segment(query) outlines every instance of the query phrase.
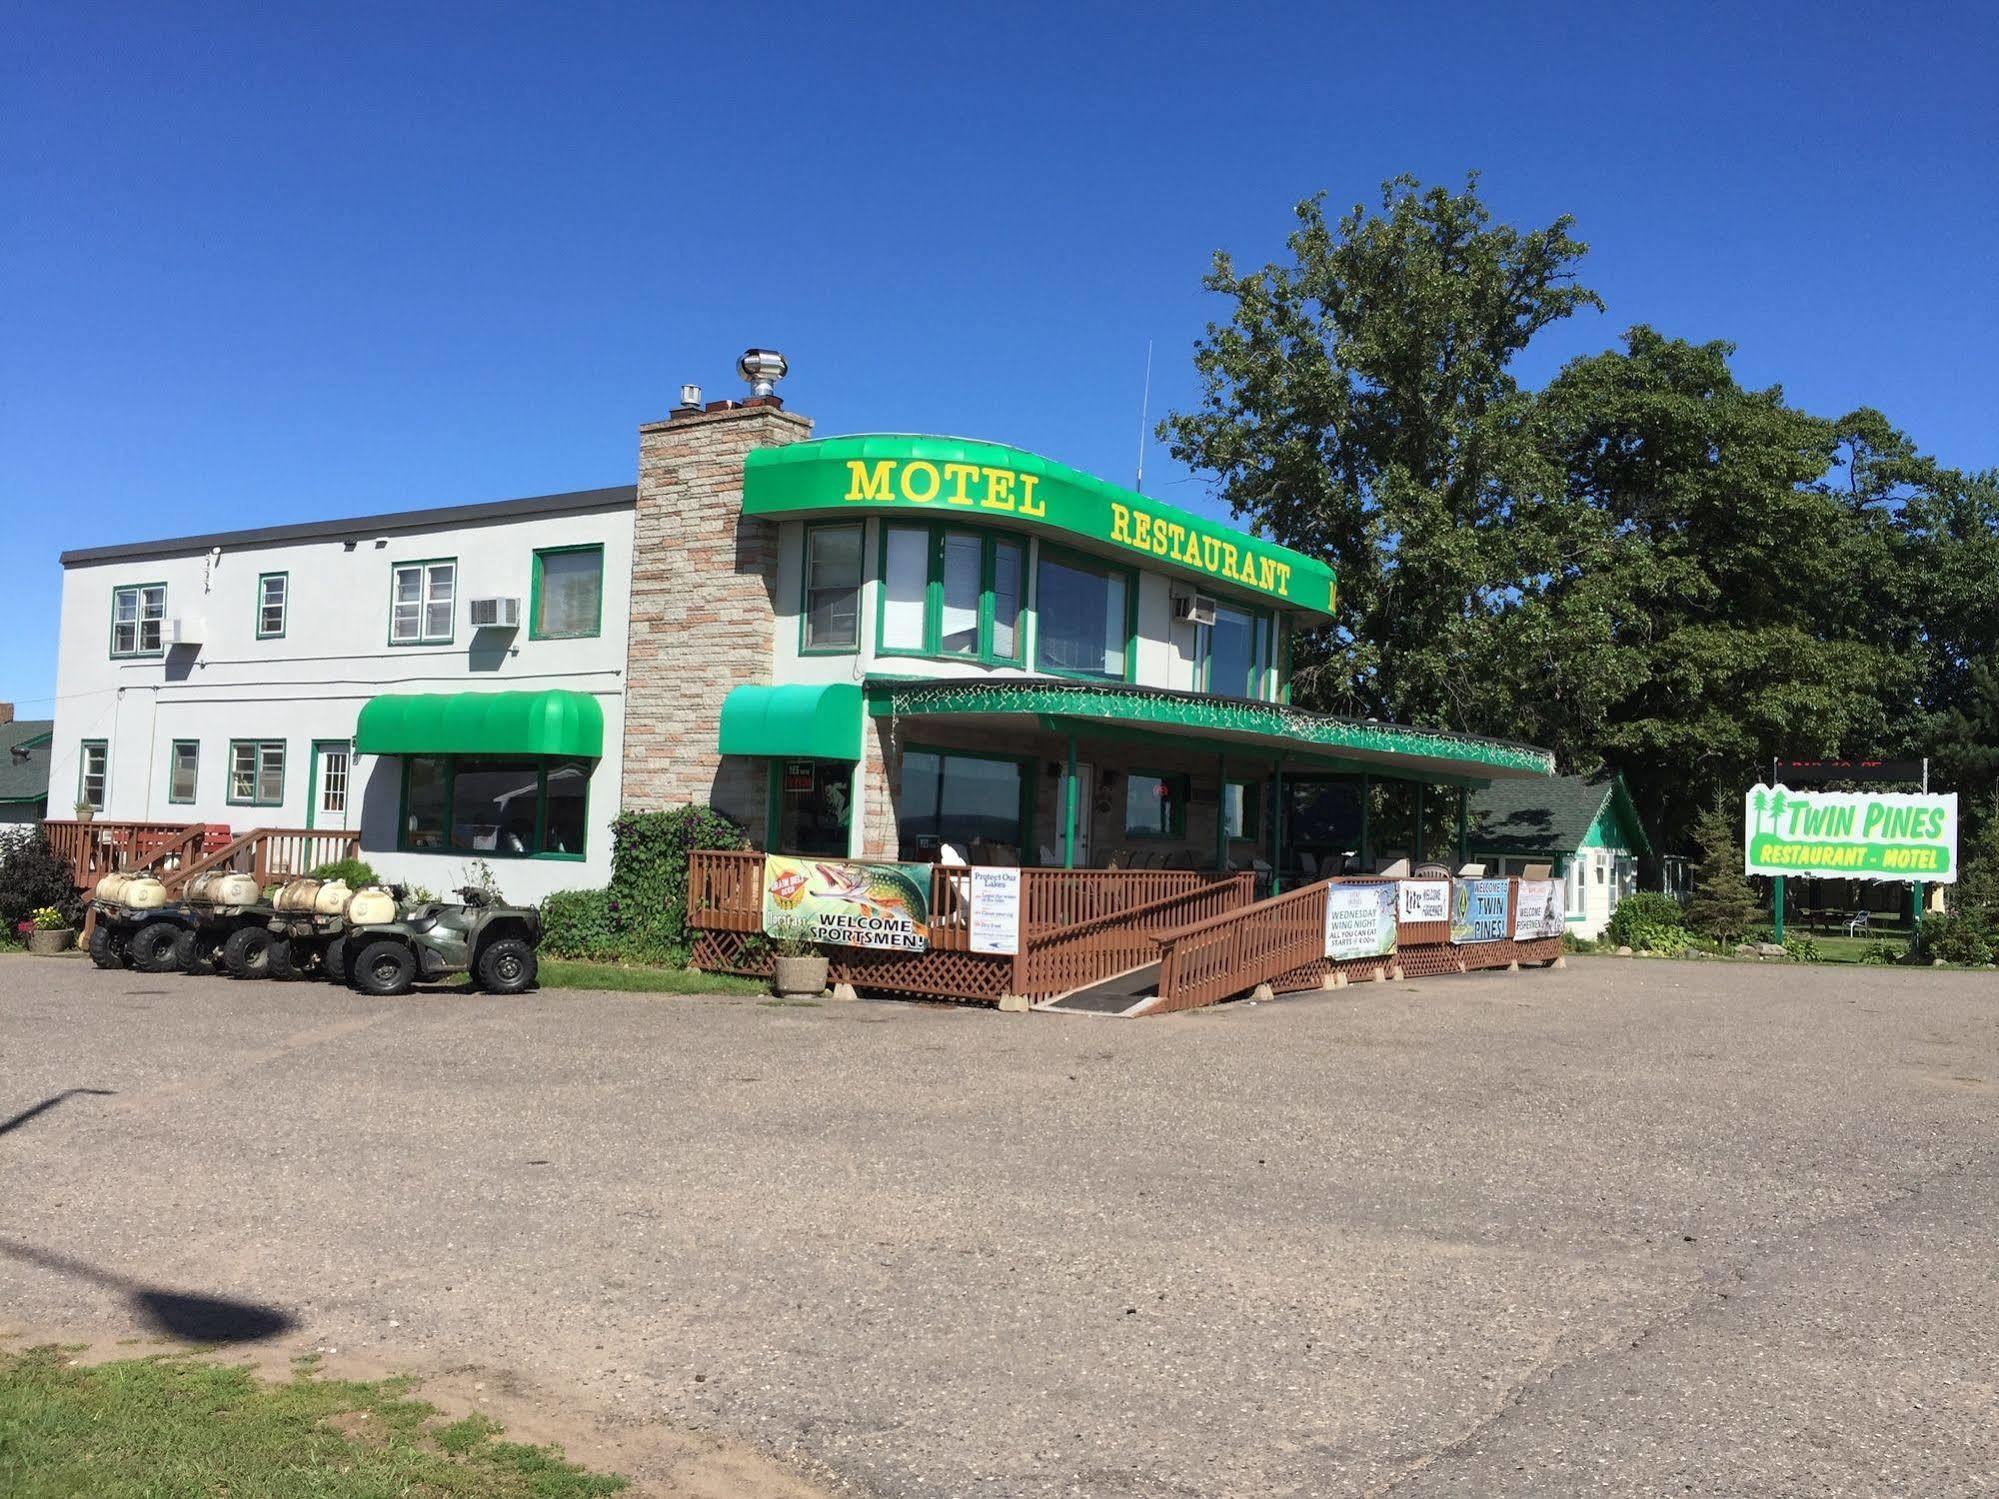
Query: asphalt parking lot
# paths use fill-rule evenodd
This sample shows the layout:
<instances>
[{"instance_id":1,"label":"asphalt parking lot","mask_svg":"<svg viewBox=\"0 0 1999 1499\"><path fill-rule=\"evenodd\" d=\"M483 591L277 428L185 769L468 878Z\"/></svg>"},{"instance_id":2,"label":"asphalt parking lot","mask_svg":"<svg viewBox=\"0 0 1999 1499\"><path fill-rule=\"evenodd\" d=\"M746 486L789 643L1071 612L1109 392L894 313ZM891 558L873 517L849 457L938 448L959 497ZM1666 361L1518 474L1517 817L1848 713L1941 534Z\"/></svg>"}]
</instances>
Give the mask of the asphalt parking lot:
<instances>
[{"instance_id":1,"label":"asphalt parking lot","mask_svg":"<svg viewBox=\"0 0 1999 1499\"><path fill-rule=\"evenodd\" d=\"M91 1335L130 1327L135 1286L270 1309L282 1344L368 1350L388 1367L500 1369L617 1423L737 1436L836 1491L886 1495L1962 1494L1999 1487L1999 979L1956 972L1582 960L1561 971L1422 980L1140 1023L875 1003L780 1008L752 1000L551 993L368 1000L325 986L98 973L82 962L0 958L0 1243L0 1322Z\"/></svg>"}]
</instances>

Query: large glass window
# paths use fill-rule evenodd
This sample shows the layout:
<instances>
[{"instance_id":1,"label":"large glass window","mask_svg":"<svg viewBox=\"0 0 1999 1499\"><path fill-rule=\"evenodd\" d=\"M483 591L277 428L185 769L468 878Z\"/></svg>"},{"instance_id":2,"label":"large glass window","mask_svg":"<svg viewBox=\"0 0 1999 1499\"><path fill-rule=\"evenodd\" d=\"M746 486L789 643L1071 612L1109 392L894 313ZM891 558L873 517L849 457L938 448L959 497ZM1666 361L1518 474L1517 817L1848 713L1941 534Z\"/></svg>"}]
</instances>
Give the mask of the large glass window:
<instances>
[{"instance_id":1,"label":"large glass window","mask_svg":"<svg viewBox=\"0 0 1999 1499\"><path fill-rule=\"evenodd\" d=\"M108 776L108 742L103 740L84 740L80 744L78 804L96 811L102 811L105 805Z\"/></svg>"},{"instance_id":2,"label":"large glass window","mask_svg":"<svg viewBox=\"0 0 1999 1499\"><path fill-rule=\"evenodd\" d=\"M1021 762L956 753L911 749L903 753L897 810L900 833L900 857L906 860L936 860L946 848L970 863L1008 856L1018 859L1024 843L1026 775Z\"/></svg>"},{"instance_id":3,"label":"large glass window","mask_svg":"<svg viewBox=\"0 0 1999 1499\"><path fill-rule=\"evenodd\" d=\"M1125 676L1130 627L1129 614L1130 578L1123 570L1051 554L1045 547L1037 571L1037 665L1045 671L1122 680Z\"/></svg>"},{"instance_id":4,"label":"large glass window","mask_svg":"<svg viewBox=\"0 0 1999 1499\"><path fill-rule=\"evenodd\" d=\"M258 640L282 637L286 632L288 605L288 573L261 574L258 585L258 603L256 633Z\"/></svg>"},{"instance_id":5,"label":"large glass window","mask_svg":"<svg viewBox=\"0 0 1999 1499\"><path fill-rule=\"evenodd\" d=\"M166 589L164 584L121 586L113 590L111 653L114 657L156 655L163 651L163 628L166 611Z\"/></svg>"},{"instance_id":6,"label":"large glass window","mask_svg":"<svg viewBox=\"0 0 1999 1499\"><path fill-rule=\"evenodd\" d=\"M227 799L232 804L263 806L282 805L286 747L283 741L232 740L230 746L230 766Z\"/></svg>"},{"instance_id":7,"label":"large glass window","mask_svg":"<svg viewBox=\"0 0 1999 1499\"><path fill-rule=\"evenodd\" d=\"M938 649L945 655L976 655L979 650L981 596L983 589L983 548L980 536L963 532L946 532L942 539L941 574L941 608Z\"/></svg>"},{"instance_id":8,"label":"large glass window","mask_svg":"<svg viewBox=\"0 0 1999 1499\"><path fill-rule=\"evenodd\" d=\"M1361 803L1359 782L1352 780L1315 780L1286 778L1284 785L1286 804L1283 830L1285 853L1309 852L1325 874L1337 873L1349 857L1357 860L1361 850Z\"/></svg>"},{"instance_id":9,"label":"large glass window","mask_svg":"<svg viewBox=\"0 0 1999 1499\"><path fill-rule=\"evenodd\" d=\"M447 559L396 564L392 574L391 644L448 643L454 635L456 560Z\"/></svg>"},{"instance_id":10,"label":"large glass window","mask_svg":"<svg viewBox=\"0 0 1999 1499\"><path fill-rule=\"evenodd\" d=\"M401 846L411 850L448 851L499 857L555 856L580 857L585 853L588 761L538 758L411 756L405 762Z\"/></svg>"},{"instance_id":11,"label":"large glass window","mask_svg":"<svg viewBox=\"0 0 1999 1499\"><path fill-rule=\"evenodd\" d=\"M1236 781L1223 783L1221 809L1224 836L1232 840L1257 838L1260 802L1259 788L1252 784Z\"/></svg>"},{"instance_id":12,"label":"large glass window","mask_svg":"<svg viewBox=\"0 0 1999 1499\"><path fill-rule=\"evenodd\" d=\"M1217 607L1215 624L1201 627L1196 644L1205 691L1215 695L1259 699L1269 696L1269 670L1272 656L1273 618L1266 613L1223 605Z\"/></svg>"},{"instance_id":13,"label":"large glass window","mask_svg":"<svg viewBox=\"0 0 1999 1499\"><path fill-rule=\"evenodd\" d=\"M803 649L822 651L849 651L858 649L859 600L862 571L862 526L850 525L809 527L805 532Z\"/></svg>"},{"instance_id":14,"label":"large glass window","mask_svg":"<svg viewBox=\"0 0 1999 1499\"><path fill-rule=\"evenodd\" d=\"M931 535L927 527L892 526L885 528L883 547L883 597L878 648L887 651L921 652L925 649L930 567Z\"/></svg>"},{"instance_id":15,"label":"large glass window","mask_svg":"<svg viewBox=\"0 0 1999 1499\"><path fill-rule=\"evenodd\" d=\"M845 857L848 852L851 820L853 763L813 760L774 760L772 772L777 778L775 819L770 850L779 853Z\"/></svg>"},{"instance_id":16,"label":"large glass window","mask_svg":"<svg viewBox=\"0 0 1999 1499\"><path fill-rule=\"evenodd\" d=\"M1021 658L1019 624L1025 548L1019 540L938 526L885 525L882 542L882 596L878 648L884 652L965 657L991 662L1018 662Z\"/></svg>"},{"instance_id":17,"label":"large glass window","mask_svg":"<svg viewBox=\"0 0 1999 1499\"><path fill-rule=\"evenodd\" d=\"M178 804L191 803L196 799L198 785L199 745L198 741L176 740L170 748L168 802Z\"/></svg>"},{"instance_id":18,"label":"large glass window","mask_svg":"<svg viewBox=\"0 0 1999 1499\"><path fill-rule=\"evenodd\" d=\"M604 549L599 545L537 550L534 555L531 637L538 639L586 638L600 635Z\"/></svg>"},{"instance_id":19,"label":"large glass window","mask_svg":"<svg viewBox=\"0 0 1999 1499\"><path fill-rule=\"evenodd\" d=\"M1133 771L1126 777L1125 832L1127 837L1148 838L1168 838L1181 836L1184 828L1184 814L1187 786L1186 778Z\"/></svg>"}]
</instances>

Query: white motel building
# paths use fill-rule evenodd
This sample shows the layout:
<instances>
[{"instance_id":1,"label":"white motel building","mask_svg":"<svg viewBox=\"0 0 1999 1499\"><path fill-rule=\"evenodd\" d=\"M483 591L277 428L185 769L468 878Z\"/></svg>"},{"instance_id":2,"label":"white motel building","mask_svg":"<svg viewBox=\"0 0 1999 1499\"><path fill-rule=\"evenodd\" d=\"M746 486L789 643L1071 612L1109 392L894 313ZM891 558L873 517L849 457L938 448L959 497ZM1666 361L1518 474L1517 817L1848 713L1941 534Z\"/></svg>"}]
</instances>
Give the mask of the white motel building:
<instances>
[{"instance_id":1,"label":"white motel building","mask_svg":"<svg viewBox=\"0 0 1999 1499\"><path fill-rule=\"evenodd\" d=\"M1333 616L1336 580L1324 563L1010 446L932 435L816 439L772 389L782 361L746 357L748 400L704 402L691 386L668 418L641 427L634 486L85 548L65 552L50 788L52 818L78 803L108 822L357 830L363 856L386 876L447 890L480 860L516 902L609 880L613 821L621 810L712 803L769 851L923 861L1257 869L1279 882L1443 857L1461 846L1465 791L1554 768L1546 751L1493 739L1331 717L1290 705L1290 643Z\"/></svg>"}]
</instances>

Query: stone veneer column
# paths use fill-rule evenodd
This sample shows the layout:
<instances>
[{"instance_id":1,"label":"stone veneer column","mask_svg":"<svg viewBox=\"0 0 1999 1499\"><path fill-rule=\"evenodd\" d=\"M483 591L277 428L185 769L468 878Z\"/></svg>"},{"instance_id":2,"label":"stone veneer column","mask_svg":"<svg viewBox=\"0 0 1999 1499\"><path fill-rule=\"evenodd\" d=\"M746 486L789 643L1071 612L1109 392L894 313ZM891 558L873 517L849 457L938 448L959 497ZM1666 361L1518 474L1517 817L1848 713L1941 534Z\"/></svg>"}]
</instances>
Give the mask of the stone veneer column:
<instances>
[{"instance_id":1,"label":"stone veneer column","mask_svg":"<svg viewBox=\"0 0 1999 1499\"><path fill-rule=\"evenodd\" d=\"M725 768L717 747L722 699L734 685L771 681L774 647L777 526L741 515L743 464L749 450L801 441L810 435L811 422L769 401L712 411L689 411L640 428L623 755L623 788L626 807L655 810L689 803L710 805L745 824L760 845L765 822L764 766L733 760Z\"/></svg>"}]
</instances>

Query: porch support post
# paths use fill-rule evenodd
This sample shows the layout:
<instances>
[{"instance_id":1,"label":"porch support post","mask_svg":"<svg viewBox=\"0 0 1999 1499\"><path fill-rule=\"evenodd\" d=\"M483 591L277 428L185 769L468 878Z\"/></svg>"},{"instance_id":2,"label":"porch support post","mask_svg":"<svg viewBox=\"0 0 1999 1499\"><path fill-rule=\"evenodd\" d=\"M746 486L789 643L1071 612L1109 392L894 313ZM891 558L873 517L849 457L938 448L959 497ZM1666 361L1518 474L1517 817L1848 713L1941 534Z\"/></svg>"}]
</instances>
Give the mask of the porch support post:
<instances>
[{"instance_id":1,"label":"porch support post","mask_svg":"<svg viewBox=\"0 0 1999 1499\"><path fill-rule=\"evenodd\" d=\"M1064 796L1064 868L1073 869L1075 865L1075 847L1077 804L1077 746L1076 737L1072 731L1067 738L1067 771Z\"/></svg>"},{"instance_id":2,"label":"porch support post","mask_svg":"<svg viewBox=\"0 0 1999 1499\"><path fill-rule=\"evenodd\" d=\"M1371 776L1364 773L1360 778L1361 796L1360 831L1360 858L1364 873L1373 873L1374 861L1371 837Z\"/></svg>"},{"instance_id":3,"label":"porch support post","mask_svg":"<svg viewBox=\"0 0 1999 1499\"><path fill-rule=\"evenodd\" d=\"M1427 853L1425 832L1426 828L1426 784L1420 781L1415 783L1415 822L1412 841L1412 863L1424 862Z\"/></svg>"},{"instance_id":4,"label":"porch support post","mask_svg":"<svg viewBox=\"0 0 1999 1499\"><path fill-rule=\"evenodd\" d=\"M1457 826L1457 849L1456 862L1461 869L1468 861L1468 820L1469 788L1460 787L1458 793Z\"/></svg>"},{"instance_id":5,"label":"porch support post","mask_svg":"<svg viewBox=\"0 0 1999 1499\"><path fill-rule=\"evenodd\" d=\"M1226 873L1228 862L1228 840L1226 824L1227 760L1225 752L1218 755L1217 816L1216 843L1216 872L1219 879Z\"/></svg>"},{"instance_id":6,"label":"porch support post","mask_svg":"<svg viewBox=\"0 0 1999 1499\"><path fill-rule=\"evenodd\" d=\"M1284 788L1281 757L1275 764L1273 775L1272 837L1273 895L1281 892L1283 888L1284 806Z\"/></svg>"}]
</instances>

